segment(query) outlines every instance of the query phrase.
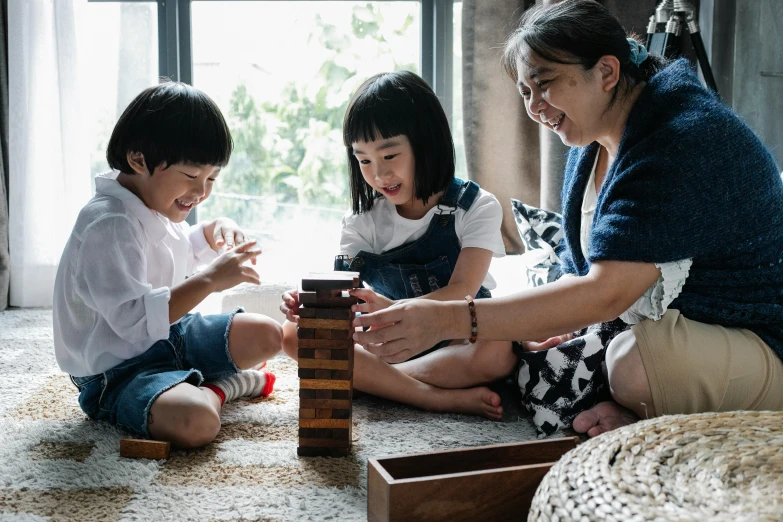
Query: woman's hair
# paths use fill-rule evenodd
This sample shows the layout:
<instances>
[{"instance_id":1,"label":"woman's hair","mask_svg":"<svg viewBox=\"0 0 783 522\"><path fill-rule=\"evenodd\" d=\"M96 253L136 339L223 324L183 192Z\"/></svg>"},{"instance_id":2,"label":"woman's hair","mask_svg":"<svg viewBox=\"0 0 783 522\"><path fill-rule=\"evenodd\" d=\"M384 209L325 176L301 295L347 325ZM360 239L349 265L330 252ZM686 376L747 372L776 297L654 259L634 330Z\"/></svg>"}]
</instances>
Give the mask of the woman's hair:
<instances>
[{"instance_id":1,"label":"woman's hair","mask_svg":"<svg viewBox=\"0 0 783 522\"><path fill-rule=\"evenodd\" d=\"M548 61L563 64L580 64L584 71L591 70L602 56L612 55L620 61L620 80L609 105L614 104L620 88L626 93L641 81L647 81L667 64L662 57L649 55L639 66L632 62L630 48L625 32L619 21L605 7L593 0L567 0L546 6L539 5L527 10L521 18L519 27L509 36L505 45L502 62L507 73L516 81L518 76L517 64L519 60L525 61L529 51Z\"/></svg>"},{"instance_id":2,"label":"woman's hair","mask_svg":"<svg viewBox=\"0 0 783 522\"><path fill-rule=\"evenodd\" d=\"M143 90L128 106L115 126L108 144L106 155L109 166L124 173L134 174L126 158L129 151L143 154L146 167L151 175L159 165L169 166L178 163L201 165L226 166L233 150L231 134L219 108L206 94L191 86L180 82L167 82Z\"/></svg>"},{"instance_id":3,"label":"woman's hair","mask_svg":"<svg viewBox=\"0 0 783 522\"><path fill-rule=\"evenodd\" d=\"M354 94L346 111L343 127L343 138L350 168L350 182L353 213L368 212L380 194L364 181L358 160L354 157L352 144L360 140L367 142L404 135L409 139L415 159L414 196L426 203L429 197L447 188L455 175L455 151L447 117L435 93L424 80L412 72L402 71L375 75L364 82Z\"/></svg>"}]
</instances>

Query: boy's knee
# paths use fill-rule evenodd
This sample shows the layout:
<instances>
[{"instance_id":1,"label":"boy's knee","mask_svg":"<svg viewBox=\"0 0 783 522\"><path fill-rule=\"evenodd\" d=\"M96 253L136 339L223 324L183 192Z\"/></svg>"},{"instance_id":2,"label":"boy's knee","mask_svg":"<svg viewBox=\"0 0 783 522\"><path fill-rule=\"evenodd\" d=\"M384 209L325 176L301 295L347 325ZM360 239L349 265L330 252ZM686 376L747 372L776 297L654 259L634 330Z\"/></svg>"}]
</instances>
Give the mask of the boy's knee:
<instances>
[{"instance_id":1,"label":"boy's knee","mask_svg":"<svg viewBox=\"0 0 783 522\"><path fill-rule=\"evenodd\" d=\"M283 336L283 329L279 322L269 317L264 316L261 328L263 329L264 335L269 346L276 347L278 352L282 344Z\"/></svg>"},{"instance_id":2,"label":"boy's knee","mask_svg":"<svg viewBox=\"0 0 783 522\"><path fill-rule=\"evenodd\" d=\"M294 359L298 359L298 347L297 324L286 320L282 327L282 349L288 356Z\"/></svg>"},{"instance_id":3,"label":"boy's knee","mask_svg":"<svg viewBox=\"0 0 783 522\"><path fill-rule=\"evenodd\" d=\"M267 316L259 315L253 319L255 319L253 326L253 331L251 336L251 340L255 345L256 350L259 355L263 355L266 358L270 358L280 351L283 343L283 330L281 325L275 320Z\"/></svg>"},{"instance_id":4,"label":"boy's knee","mask_svg":"<svg viewBox=\"0 0 783 522\"><path fill-rule=\"evenodd\" d=\"M181 423L176 429L175 442L178 446L186 448L195 448L204 446L212 442L216 437L220 429L221 425L219 414L205 400L203 404L199 403L191 405L185 407L181 419Z\"/></svg>"}]
</instances>

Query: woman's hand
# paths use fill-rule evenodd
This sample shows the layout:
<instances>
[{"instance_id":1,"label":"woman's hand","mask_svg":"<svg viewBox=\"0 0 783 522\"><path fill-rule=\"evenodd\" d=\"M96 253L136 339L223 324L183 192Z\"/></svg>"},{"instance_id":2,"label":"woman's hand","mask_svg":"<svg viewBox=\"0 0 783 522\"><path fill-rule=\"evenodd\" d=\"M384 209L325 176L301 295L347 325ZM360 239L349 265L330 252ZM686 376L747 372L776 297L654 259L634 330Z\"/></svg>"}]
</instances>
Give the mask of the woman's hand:
<instances>
[{"instance_id":1,"label":"woman's hand","mask_svg":"<svg viewBox=\"0 0 783 522\"><path fill-rule=\"evenodd\" d=\"M525 351L532 352L546 350L552 348L570 340L573 339L573 333L552 337L548 339L540 341L524 341L520 343Z\"/></svg>"},{"instance_id":2,"label":"woman's hand","mask_svg":"<svg viewBox=\"0 0 783 522\"><path fill-rule=\"evenodd\" d=\"M220 217L204 226L204 235L212 250L219 251L224 245L227 249L231 249L236 245L240 244L246 241L246 237L244 233L237 223L230 219L225 217ZM252 258L252 264L256 264L255 258Z\"/></svg>"},{"instance_id":3,"label":"woman's hand","mask_svg":"<svg viewBox=\"0 0 783 522\"><path fill-rule=\"evenodd\" d=\"M388 308L395 302L369 289L353 289L348 291L350 295L357 297L365 302L365 303L353 305L351 310L354 312L369 313Z\"/></svg>"},{"instance_id":4,"label":"woman's hand","mask_svg":"<svg viewBox=\"0 0 783 522\"><path fill-rule=\"evenodd\" d=\"M443 302L421 299L412 299L395 302L386 309L357 317L354 322L357 329L354 335L354 340L372 353L389 363L403 362L431 347L447 337L442 333L447 331L448 318L451 317L447 302ZM360 327L371 326L372 330L361 332Z\"/></svg>"},{"instance_id":5,"label":"woman's hand","mask_svg":"<svg viewBox=\"0 0 783 522\"><path fill-rule=\"evenodd\" d=\"M298 300L298 290L290 290L292 291L287 291L282 294L282 302L279 308L281 312L285 315L287 320L294 323L298 323L299 318L298 311L300 304Z\"/></svg>"}]
</instances>

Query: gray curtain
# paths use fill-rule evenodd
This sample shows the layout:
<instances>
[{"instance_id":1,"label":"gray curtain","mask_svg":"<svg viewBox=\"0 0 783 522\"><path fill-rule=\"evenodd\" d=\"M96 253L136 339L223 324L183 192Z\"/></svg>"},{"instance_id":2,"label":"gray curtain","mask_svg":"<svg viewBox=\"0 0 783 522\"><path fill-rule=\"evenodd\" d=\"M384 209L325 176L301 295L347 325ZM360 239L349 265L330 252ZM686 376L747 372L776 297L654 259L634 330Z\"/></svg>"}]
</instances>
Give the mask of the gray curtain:
<instances>
[{"instance_id":1,"label":"gray curtain","mask_svg":"<svg viewBox=\"0 0 783 522\"><path fill-rule=\"evenodd\" d=\"M469 177L497 197L504 208L503 237L508 253L520 253L525 250L516 231L509 201L512 197L533 205L540 203L540 163L538 126L526 116L524 106L513 81L504 73L499 60L503 44L508 34L515 26L524 9L525 0L463 0L463 102L464 136Z\"/></svg>"},{"instance_id":2,"label":"gray curtain","mask_svg":"<svg viewBox=\"0 0 783 522\"><path fill-rule=\"evenodd\" d=\"M522 101L516 90L515 81L507 77L500 64L503 44L509 33L516 28L525 7L533 3L528 0L463 0L463 100L464 128L467 165L470 178L495 195L504 207L503 237L508 253L522 253L524 248L518 235L509 203L511 197L528 204L560 212L561 208L560 193L562 186L564 162L567 149L556 135L535 123L527 117ZM655 2L629 2L622 0L604 0L603 4L615 14L628 32L645 33L650 10L655 7ZM552 0L537 0L538 3L548 3Z\"/></svg>"},{"instance_id":3,"label":"gray curtain","mask_svg":"<svg viewBox=\"0 0 783 522\"><path fill-rule=\"evenodd\" d=\"M7 0L0 0L0 311L5 310L8 304L8 298L10 274L10 267L8 225L8 193L7 189L9 180L8 168L8 134L9 130L8 73L7 39L8 29Z\"/></svg>"}]
</instances>

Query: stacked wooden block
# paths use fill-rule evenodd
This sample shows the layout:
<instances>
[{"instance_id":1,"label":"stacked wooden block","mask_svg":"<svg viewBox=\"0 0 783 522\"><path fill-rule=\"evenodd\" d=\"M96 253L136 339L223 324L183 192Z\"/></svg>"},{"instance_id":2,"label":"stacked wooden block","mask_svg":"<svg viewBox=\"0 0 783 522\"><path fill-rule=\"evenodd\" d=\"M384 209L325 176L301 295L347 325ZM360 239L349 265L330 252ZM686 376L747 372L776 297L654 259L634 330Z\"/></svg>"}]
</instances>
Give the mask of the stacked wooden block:
<instances>
[{"instance_id":1,"label":"stacked wooden block","mask_svg":"<svg viewBox=\"0 0 783 522\"><path fill-rule=\"evenodd\" d=\"M349 295L347 290L359 286L358 272L332 272L323 274L311 274L303 279L299 295L300 302L298 332L299 349L298 354L300 386L299 435L298 456L346 456L350 449L352 430L352 402L354 347L352 338L354 331L353 324L354 314L350 307L359 300Z\"/></svg>"}]
</instances>

